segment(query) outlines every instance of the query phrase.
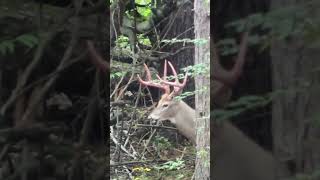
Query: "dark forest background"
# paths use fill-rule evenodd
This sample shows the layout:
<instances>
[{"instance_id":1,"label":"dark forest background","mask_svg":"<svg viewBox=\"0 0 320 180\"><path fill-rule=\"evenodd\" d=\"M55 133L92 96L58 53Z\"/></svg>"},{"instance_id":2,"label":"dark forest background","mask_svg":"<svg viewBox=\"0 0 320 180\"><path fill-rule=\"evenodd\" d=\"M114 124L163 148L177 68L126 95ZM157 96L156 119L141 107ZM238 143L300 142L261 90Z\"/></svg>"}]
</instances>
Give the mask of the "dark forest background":
<instances>
[{"instance_id":1,"label":"dark forest background","mask_svg":"<svg viewBox=\"0 0 320 180\"><path fill-rule=\"evenodd\" d=\"M62 1L1 0L0 8L0 179L102 179L119 176L127 178L144 177L180 177L185 180L193 175L195 149L184 138L179 135L171 124L166 124L165 128L152 125L146 118L150 106L160 98L159 90L142 88L137 82L136 74L142 74L142 64L147 63L153 73L162 72L164 59L169 59L180 72L186 67L194 70L194 45L199 43L194 37L194 0L152 0L148 1L116 0L111 1L97 0ZM319 11L320 3L315 0L302 1L286 0L250 0L245 2L234 0L217 0L212 2L211 15L211 33L222 53L221 58L224 68L230 69L234 63L230 59L238 51L235 47L245 26L251 28L250 46L242 75L233 88L230 105L221 109L214 109L212 116L217 120L230 119L233 124L264 149L272 152L275 157L288 171L282 172L282 176L312 179L319 178L320 153L319 124L319 38L320 26ZM185 89L187 93L184 100L191 106L195 108L194 93L195 87L192 75ZM149 174L149 169L157 169Z\"/></svg>"}]
</instances>

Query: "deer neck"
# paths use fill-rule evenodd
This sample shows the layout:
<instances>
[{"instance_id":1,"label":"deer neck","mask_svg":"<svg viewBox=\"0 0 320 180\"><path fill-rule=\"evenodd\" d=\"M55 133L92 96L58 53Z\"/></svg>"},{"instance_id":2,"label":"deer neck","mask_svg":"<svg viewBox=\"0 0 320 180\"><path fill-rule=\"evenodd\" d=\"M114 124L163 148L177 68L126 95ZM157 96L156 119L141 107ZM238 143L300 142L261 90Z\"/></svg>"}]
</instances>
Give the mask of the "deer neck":
<instances>
[{"instance_id":1,"label":"deer neck","mask_svg":"<svg viewBox=\"0 0 320 180\"><path fill-rule=\"evenodd\" d=\"M174 117L173 117L169 120L174 124L175 124L179 132L195 144L196 142L196 136L194 123L195 117L195 110L193 109L189 106L183 101L180 101L178 107L181 110L177 111L175 112L177 112Z\"/></svg>"},{"instance_id":2,"label":"deer neck","mask_svg":"<svg viewBox=\"0 0 320 180\"><path fill-rule=\"evenodd\" d=\"M218 179L230 179L223 177L225 174L232 173L239 177L247 177L245 178L237 178L240 179L270 180L274 180L276 162L273 158L272 154L266 151L258 145L251 140L230 122L226 121L220 124L213 128L214 136L215 148L213 152L213 157L215 157L216 167L212 168L214 172L218 172L223 171L224 168L230 170L221 174L216 177Z\"/></svg>"}]
</instances>

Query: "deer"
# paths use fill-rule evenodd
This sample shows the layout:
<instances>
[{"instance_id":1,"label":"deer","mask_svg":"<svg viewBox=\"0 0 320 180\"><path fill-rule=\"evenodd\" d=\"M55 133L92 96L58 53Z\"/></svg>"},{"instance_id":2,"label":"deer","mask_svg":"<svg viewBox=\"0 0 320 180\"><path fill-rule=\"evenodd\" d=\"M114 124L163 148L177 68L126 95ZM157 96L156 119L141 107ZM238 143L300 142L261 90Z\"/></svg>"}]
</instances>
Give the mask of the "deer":
<instances>
[{"instance_id":1,"label":"deer","mask_svg":"<svg viewBox=\"0 0 320 180\"><path fill-rule=\"evenodd\" d=\"M211 177L215 180L276 180L277 163L271 152L268 152L258 145L248 137L240 130L229 121L224 121L221 123L211 123L211 135L213 135L213 140L214 144L212 144L213 151L213 165L211 168ZM182 100L174 98L181 93L187 82L187 72L182 83L179 82L176 71L170 62L165 61L164 68L163 79L157 75L158 82L152 81L150 71L145 63L144 67L147 77L146 81L142 80L139 75L137 76L140 83L147 86L155 87L161 89L164 93L153 111L149 114L148 118L162 121L167 120L176 125L179 132L196 145L195 120L195 111ZM233 87L241 74L242 74L247 46L248 33L244 33L242 39L237 57L234 61L235 63L231 70L225 70L220 63L218 52L212 39L211 40L211 49L214 57L213 64L213 75L211 79L213 87L210 95L213 100L215 108L224 108L230 99ZM88 41L87 45L94 65L102 71L109 70L109 66L106 62L102 62L101 56L94 50ZM167 65L168 63L174 76L175 81L171 82L167 80ZM171 92L170 86L173 86L173 91ZM281 170L287 170L284 166Z\"/></svg>"},{"instance_id":2,"label":"deer","mask_svg":"<svg viewBox=\"0 0 320 180\"><path fill-rule=\"evenodd\" d=\"M163 78L161 78L158 74L156 75L159 81L160 82L156 82L151 79L151 74L148 66L144 63L144 68L146 73L147 79L146 81L141 79L140 75L137 75L139 81L142 85L159 88L159 89L163 90L164 94L162 96L155 109L149 114L148 119L152 119L156 120L161 121L169 120L172 124L175 124L179 132L188 139L194 144L196 143L196 133L194 128L195 110L188 106L184 101L176 99L177 96L180 95L187 82L187 72L186 72L182 83L180 83L178 77L177 73L175 69L170 61L165 60ZM175 81L171 82L167 80L167 64L169 64L173 74ZM173 90L171 92L170 86L173 86Z\"/></svg>"},{"instance_id":3,"label":"deer","mask_svg":"<svg viewBox=\"0 0 320 180\"><path fill-rule=\"evenodd\" d=\"M213 153L214 163L211 173L213 177L218 180L222 179L227 180L243 180L247 179L258 180L274 180L279 179L278 174L280 171L286 171L286 167L280 167L272 153L265 150L248 137L240 130L229 121L227 119L221 123L212 122L212 126L214 147ZM213 55L213 74L212 83L214 87L211 95L214 102L214 108L224 108L230 100L232 93L232 89L239 79L243 71L243 67L246 60L245 56L247 52L249 32L244 32L242 35L242 39L239 48L239 52L234 62L234 64L231 70L224 69L220 62L219 54L212 38L211 41L211 48Z\"/></svg>"},{"instance_id":4,"label":"deer","mask_svg":"<svg viewBox=\"0 0 320 180\"><path fill-rule=\"evenodd\" d=\"M276 180L276 161L271 153L265 150L248 137L240 130L229 121L224 121L221 123L212 123L211 128L213 135L213 157L214 161L211 170L211 176L216 180ZM157 73L157 81L152 80L150 71L146 64L143 65L146 73L146 80L142 80L138 74L137 76L140 84L161 89L163 93L155 108L149 114L148 119L152 119L160 121L168 120L175 125L179 133L184 136L196 146L196 137L195 122L196 118L194 109L187 105L183 100L179 100L174 97L180 95L186 84L187 78L187 72L181 84L179 81L177 73L170 61L165 60L164 65L164 71L162 79ZM211 95L216 108L224 108L230 99L233 87L242 73L245 62L245 55L247 50L248 38L248 32L243 33L238 55L234 62L233 68L229 70L224 69L220 62L219 56L212 39L211 42L214 60L213 61L213 75L211 80L213 85L213 89ZM174 76L174 82L167 81L167 65L168 63Z\"/></svg>"}]
</instances>

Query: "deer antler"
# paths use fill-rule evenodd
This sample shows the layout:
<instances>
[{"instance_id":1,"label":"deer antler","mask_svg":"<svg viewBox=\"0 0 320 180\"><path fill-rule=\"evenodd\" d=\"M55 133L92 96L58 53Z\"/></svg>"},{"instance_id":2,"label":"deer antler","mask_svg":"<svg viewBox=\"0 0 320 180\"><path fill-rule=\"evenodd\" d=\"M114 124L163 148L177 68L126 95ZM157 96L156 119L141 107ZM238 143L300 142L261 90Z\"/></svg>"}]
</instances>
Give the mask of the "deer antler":
<instances>
[{"instance_id":1,"label":"deer antler","mask_svg":"<svg viewBox=\"0 0 320 180\"><path fill-rule=\"evenodd\" d=\"M231 89L230 89L237 81L242 73L244 64L245 62L245 55L247 50L248 38L248 32L244 32L246 33L243 33L242 38L240 45L239 52L236 59L235 58L235 63L232 69L233 70L228 71L224 69L220 63L220 59L217 50L213 41L212 39L212 43L213 57L214 55L213 66L213 79L217 81L213 90L212 95L215 99L215 103L220 106L224 106L227 100L230 98L231 94Z\"/></svg>"},{"instance_id":2,"label":"deer antler","mask_svg":"<svg viewBox=\"0 0 320 180\"><path fill-rule=\"evenodd\" d=\"M88 40L87 41L87 47L89 51L89 55L90 55L92 63L104 73L107 74L105 73L109 72L110 66L109 62L107 62L104 60L103 59L96 50L94 46L92 41Z\"/></svg>"},{"instance_id":3,"label":"deer antler","mask_svg":"<svg viewBox=\"0 0 320 180\"><path fill-rule=\"evenodd\" d=\"M184 79L182 83L179 82L177 73L175 69L171 63L172 62L168 62L174 76L175 80L175 82L166 81L168 80L164 79L165 80L161 79L157 74L157 76L161 83L168 85L170 85L174 87L173 94L174 92L174 95L180 94L185 86L186 85L187 77L187 73L186 71ZM165 65L167 62L167 60L165 60Z\"/></svg>"},{"instance_id":4,"label":"deer antler","mask_svg":"<svg viewBox=\"0 0 320 180\"><path fill-rule=\"evenodd\" d=\"M142 80L139 75L137 75L139 82L144 85L154 87L159 88L164 90L165 94L169 94L170 92L170 87L168 85L164 85L160 83L153 82L151 77L151 73L147 65L145 64L144 63L144 68L146 73L147 79L147 81ZM163 78L166 78L167 70L167 65L165 64L164 70L164 74ZM160 79L161 79L161 78L157 76L159 75L156 76Z\"/></svg>"},{"instance_id":5,"label":"deer antler","mask_svg":"<svg viewBox=\"0 0 320 180\"><path fill-rule=\"evenodd\" d=\"M185 77L182 83L179 82L177 73L172 64L166 60L165 59L164 69L164 73L163 78L160 78L160 76L158 74L156 75L159 81L159 83L153 82L152 80L150 71L146 64L144 64L144 68L146 72L147 77L147 81L142 80L138 74L138 79L140 83L147 86L156 87L164 90L165 94L176 95L182 92L183 89L186 84L187 78L187 74L186 72ZM171 82L167 80L167 64L168 62L171 69L175 79L175 82ZM174 87L173 92L170 93L170 86L172 86Z\"/></svg>"},{"instance_id":6,"label":"deer antler","mask_svg":"<svg viewBox=\"0 0 320 180\"><path fill-rule=\"evenodd\" d=\"M213 54L214 58L213 65L213 79L217 80L226 85L227 86L233 86L234 84L238 79L242 73L244 64L246 58L245 57L247 49L248 39L248 32L246 32L242 35L242 39L240 45L239 52L235 61L235 63L232 69L233 70L228 71L224 69L220 63L220 59L216 48L214 44L213 45Z\"/></svg>"}]
</instances>

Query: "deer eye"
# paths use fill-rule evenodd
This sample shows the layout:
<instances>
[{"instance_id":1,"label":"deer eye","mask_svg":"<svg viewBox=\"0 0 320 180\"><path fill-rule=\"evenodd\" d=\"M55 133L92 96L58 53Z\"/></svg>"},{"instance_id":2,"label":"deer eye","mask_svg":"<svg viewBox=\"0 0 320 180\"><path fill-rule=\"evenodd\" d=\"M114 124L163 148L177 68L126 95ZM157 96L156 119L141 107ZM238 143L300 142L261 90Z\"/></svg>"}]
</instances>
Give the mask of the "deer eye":
<instances>
[{"instance_id":1,"label":"deer eye","mask_svg":"<svg viewBox=\"0 0 320 180\"><path fill-rule=\"evenodd\" d=\"M165 108L168 107L168 104L164 104L165 105L161 106Z\"/></svg>"}]
</instances>

